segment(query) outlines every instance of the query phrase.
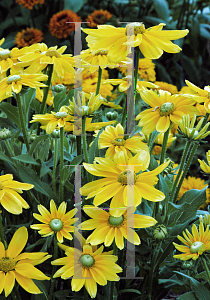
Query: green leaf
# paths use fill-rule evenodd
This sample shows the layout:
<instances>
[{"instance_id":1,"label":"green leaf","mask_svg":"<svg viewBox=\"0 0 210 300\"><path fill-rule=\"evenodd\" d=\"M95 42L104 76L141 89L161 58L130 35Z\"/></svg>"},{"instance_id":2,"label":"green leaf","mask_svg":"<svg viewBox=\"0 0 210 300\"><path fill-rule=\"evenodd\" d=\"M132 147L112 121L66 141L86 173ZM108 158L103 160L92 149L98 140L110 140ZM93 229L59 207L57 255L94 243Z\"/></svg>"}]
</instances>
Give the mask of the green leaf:
<instances>
[{"instance_id":1,"label":"green leaf","mask_svg":"<svg viewBox=\"0 0 210 300\"><path fill-rule=\"evenodd\" d=\"M165 180L162 175L159 175L159 187L160 191L162 191L165 195L165 201L168 199L169 195L169 189L167 184Z\"/></svg>"},{"instance_id":2,"label":"green leaf","mask_svg":"<svg viewBox=\"0 0 210 300\"><path fill-rule=\"evenodd\" d=\"M0 110L2 110L5 114L6 112L7 117L10 119L20 128L20 124L19 113L18 108L14 106L7 102L4 102L0 103Z\"/></svg>"},{"instance_id":3,"label":"green leaf","mask_svg":"<svg viewBox=\"0 0 210 300\"><path fill-rule=\"evenodd\" d=\"M102 133L104 129L102 128L99 132L97 136L92 143L89 149L89 163L93 163L94 160L96 156L96 154L98 151L98 142L100 134Z\"/></svg>"},{"instance_id":4,"label":"green leaf","mask_svg":"<svg viewBox=\"0 0 210 300\"><path fill-rule=\"evenodd\" d=\"M208 24L200 24L200 35L205 38L208 39L210 39L210 25Z\"/></svg>"},{"instance_id":5,"label":"green leaf","mask_svg":"<svg viewBox=\"0 0 210 300\"><path fill-rule=\"evenodd\" d=\"M141 292L135 289L126 289L118 291L118 295L125 293L135 293L141 295Z\"/></svg>"},{"instance_id":6,"label":"green leaf","mask_svg":"<svg viewBox=\"0 0 210 300\"><path fill-rule=\"evenodd\" d=\"M203 272L202 272L196 275L195 278L202 279L206 280L208 283L209 280L207 275L205 271Z\"/></svg>"},{"instance_id":7,"label":"green leaf","mask_svg":"<svg viewBox=\"0 0 210 300\"><path fill-rule=\"evenodd\" d=\"M68 181L66 181L65 184L65 186L68 190L69 191L74 193L74 185Z\"/></svg>"},{"instance_id":8,"label":"green leaf","mask_svg":"<svg viewBox=\"0 0 210 300\"><path fill-rule=\"evenodd\" d=\"M72 12L76 12L76 13L81 9L83 5L86 1L82 0L72 1L68 0L64 0L64 10L68 9L74 11Z\"/></svg>"},{"instance_id":9,"label":"green leaf","mask_svg":"<svg viewBox=\"0 0 210 300\"><path fill-rule=\"evenodd\" d=\"M42 238L42 239L37 240L35 243L30 245L26 247L26 250L27 252L32 250L37 246L41 244L45 243L45 239Z\"/></svg>"},{"instance_id":10,"label":"green leaf","mask_svg":"<svg viewBox=\"0 0 210 300\"><path fill-rule=\"evenodd\" d=\"M14 162L2 152L0 152L0 160L6 161L12 164L14 164Z\"/></svg>"},{"instance_id":11,"label":"green leaf","mask_svg":"<svg viewBox=\"0 0 210 300\"><path fill-rule=\"evenodd\" d=\"M29 154L32 155L36 149L39 143L44 140L49 138L49 136L47 135L40 135L42 136L38 136L33 143L32 143L30 147Z\"/></svg>"},{"instance_id":12,"label":"green leaf","mask_svg":"<svg viewBox=\"0 0 210 300\"><path fill-rule=\"evenodd\" d=\"M158 70L159 76L160 77L162 81L169 82L167 83L173 84L173 82L170 76L167 72L165 67L161 64L156 62L156 66Z\"/></svg>"},{"instance_id":13,"label":"green leaf","mask_svg":"<svg viewBox=\"0 0 210 300\"><path fill-rule=\"evenodd\" d=\"M174 286L172 285L177 285L177 284L181 286L185 285L186 284L182 281L177 279L168 278L170 279L158 279L159 284L164 284L165 287Z\"/></svg>"},{"instance_id":14,"label":"green leaf","mask_svg":"<svg viewBox=\"0 0 210 300\"><path fill-rule=\"evenodd\" d=\"M33 279L34 282L43 294L42 294L44 297L44 299L48 300L48 292L46 286L46 285L49 286L49 282L47 281L42 282L44 281L42 281ZM37 300L40 299L40 295L39 294Z\"/></svg>"},{"instance_id":15,"label":"green leaf","mask_svg":"<svg viewBox=\"0 0 210 300\"><path fill-rule=\"evenodd\" d=\"M197 299L194 292L188 292L184 294L179 296L178 299L179 300L198 300L198 297Z\"/></svg>"},{"instance_id":16,"label":"green leaf","mask_svg":"<svg viewBox=\"0 0 210 300\"><path fill-rule=\"evenodd\" d=\"M189 80L190 81L194 83L192 84L199 85L200 80L199 79L198 71L195 65L193 60L184 55L182 55L182 57L183 67L186 72L187 76L188 74Z\"/></svg>"},{"instance_id":17,"label":"green leaf","mask_svg":"<svg viewBox=\"0 0 210 300\"><path fill-rule=\"evenodd\" d=\"M168 3L166 0L157 0L153 1L153 4L155 9L158 14L159 17L164 20L167 21L169 18L170 13Z\"/></svg>"},{"instance_id":18,"label":"green leaf","mask_svg":"<svg viewBox=\"0 0 210 300\"><path fill-rule=\"evenodd\" d=\"M65 105L68 105L69 103L70 102L66 99L66 95L65 91L63 91L57 94L56 95L53 100L54 107L54 111L57 112L58 112L61 107Z\"/></svg>"},{"instance_id":19,"label":"green leaf","mask_svg":"<svg viewBox=\"0 0 210 300\"><path fill-rule=\"evenodd\" d=\"M24 98L23 100L26 101L26 110L25 115L27 115L28 117L30 106L30 105L33 99L35 99L36 93L36 89L34 88L30 88L27 92L27 93Z\"/></svg>"},{"instance_id":20,"label":"green leaf","mask_svg":"<svg viewBox=\"0 0 210 300\"><path fill-rule=\"evenodd\" d=\"M39 165L33 157L28 154L21 154L23 155L19 155L15 157L12 157L12 159L17 160L22 162L31 164L35 165Z\"/></svg>"}]
</instances>

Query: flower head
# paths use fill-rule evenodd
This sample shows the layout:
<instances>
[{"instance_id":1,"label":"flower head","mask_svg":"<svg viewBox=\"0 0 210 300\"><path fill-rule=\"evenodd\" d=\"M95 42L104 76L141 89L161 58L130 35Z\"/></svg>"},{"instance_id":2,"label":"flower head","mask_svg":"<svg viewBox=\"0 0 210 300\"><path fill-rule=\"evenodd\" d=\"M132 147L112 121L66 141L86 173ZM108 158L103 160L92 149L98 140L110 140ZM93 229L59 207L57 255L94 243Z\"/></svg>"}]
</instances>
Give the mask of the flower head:
<instances>
[{"instance_id":1,"label":"flower head","mask_svg":"<svg viewBox=\"0 0 210 300\"><path fill-rule=\"evenodd\" d=\"M87 242L93 245L97 245L101 243L104 243L106 247L110 246L113 242L114 238L116 244L119 249L124 249L124 238L130 242L136 245L140 245L140 239L138 235L132 228L144 228L152 226L158 222L154 218L147 216L135 214L132 213L133 208L122 208L120 216L116 217L113 214L113 210L110 209L109 212L97 207L93 206L84 206L84 210L87 215L93 219L85 221L81 224L81 230L91 230L95 229L93 233L87 238Z\"/></svg>"},{"instance_id":2,"label":"flower head","mask_svg":"<svg viewBox=\"0 0 210 300\"><path fill-rule=\"evenodd\" d=\"M9 212L13 214L18 214L22 213L22 208L28 209L29 207L28 203L19 195L24 190L29 190L35 186L27 183L23 183L13 180L13 175L11 174L7 174L5 175L0 176L0 202L3 207Z\"/></svg>"},{"instance_id":3,"label":"flower head","mask_svg":"<svg viewBox=\"0 0 210 300\"><path fill-rule=\"evenodd\" d=\"M193 224L192 229L192 235L186 228L186 235L184 231L183 230L183 234L184 238L178 235L177 238L185 245L179 245L175 243L173 243L176 249L183 253L182 254L174 255L174 258L178 258L182 260L186 260L191 259L195 260L206 251L210 250L210 233L208 225L205 231L204 230L203 223L200 223L199 228L199 233L195 224Z\"/></svg>"},{"instance_id":4,"label":"flower head","mask_svg":"<svg viewBox=\"0 0 210 300\"><path fill-rule=\"evenodd\" d=\"M93 175L106 178L96 180L86 184L80 190L82 195L87 196L87 199L94 197L93 204L97 206L112 198L110 205L111 208L115 208L114 214L117 218L121 213L118 208L134 205L134 207L138 206L142 201L142 197L150 201L160 201L164 200L165 196L163 193L154 188L154 186L158 181L157 175L163 171L168 166L169 162L164 163L152 171L148 172L143 172L149 167L150 157L148 151L140 150L134 157L128 158L122 150L115 155L113 162L109 159L96 157L93 164L88 164L84 163L84 166L87 171ZM131 196L127 201L127 195L133 195L134 204L129 204L128 200L131 201Z\"/></svg>"},{"instance_id":5,"label":"flower head","mask_svg":"<svg viewBox=\"0 0 210 300\"><path fill-rule=\"evenodd\" d=\"M207 153L206 151L206 154L208 165L202 160L202 162L199 158L198 160L200 164L201 169L205 172L205 173L210 174L210 151L209 149Z\"/></svg>"},{"instance_id":6,"label":"flower head","mask_svg":"<svg viewBox=\"0 0 210 300\"><path fill-rule=\"evenodd\" d=\"M72 11L67 9L59 12L53 15L50 20L49 26L49 30L52 36L55 36L60 39L65 38L70 35L71 32L75 30L75 26L74 22L81 22L81 18L75 13Z\"/></svg>"},{"instance_id":7,"label":"flower head","mask_svg":"<svg viewBox=\"0 0 210 300\"><path fill-rule=\"evenodd\" d=\"M39 4L44 4L44 1L46 0L16 0L16 3L20 5L24 5L22 6L31 10L33 9L34 5Z\"/></svg>"},{"instance_id":8,"label":"flower head","mask_svg":"<svg viewBox=\"0 0 210 300\"><path fill-rule=\"evenodd\" d=\"M56 232L57 240L61 243L63 243L63 237L68 238L66 239L72 240L73 238L70 232L74 232L74 226L71 225L78 219L72 218L75 214L77 211L77 209L73 209L67 213L66 214L66 209L67 203L63 202L60 205L58 209L57 209L55 204L53 200L51 200L50 203L50 213L42 204L38 205L38 209L41 215L35 213L33 214L34 218L45 224L39 224L31 225L31 228L39 230L39 234L45 237L48 236L52 235Z\"/></svg>"},{"instance_id":9,"label":"flower head","mask_svg":"<svg viewBox=\"0 0 210 300\"><path fill-rule=\"evenodd\" d=\"M4 289L5 294L6 298L12 291L16 280L22 288L26 290L28 293L37 294L42 293L39 289L35 284L32 279L41 280L50 280L50 278L33 266L43 262L47 259L51 257L51 255L46 255L49 254L45 252L41 252L27 253L28 252L21 253L27 242L28 238L28 233L26 227L20 227L14 234L6 251L2 242L0 242L0 295Z\"/></svg>"},{"instance_id":10,"label":"flower head","mask_svg":"<svg viewBox=\"0 0 210 300\"><path fill-rule=\"evenodd\" d=\"M88 26L94 28L98 27L97 26L97 25L101 25L106 23L112 16L112 14L111 14L106 10L100 9L102 10L95 10L90 16L89 14L86 20L88 22Z\"/></svg>"},{"instance_id":11,"label":"flower head","mask_svg":"<svg viewBox=\"0 0 210 300\"><path fill-rule=\"evenodd\" d=\"M20 32L18 32L15 38L15 42L19 48L32 45L33 44L41 42L43 39L43 32L40 30L33 28L27 28L25 31L24 29Z\"/></svg>"},{"instance_id":12,"label":"flower head","mask_svg":"<svg viewBox=\"0 0 210 300\"><path fill-rule=\"evenodd\" d=\"M145 110L138 115L135 119L140 120L138 125L141 127L143 126L142 132L148 135L155 130L159 132L166 132L172 122L178 124L182 117L183 116L188 113L192 117L199 111L192 105L196 102L191 99L187 99L180 95L172 95L169 92L160 90L158 94L151 90L143 90L139 93L144 101L152 107Z\"/></svg>"},{"instance_id":13,"label":"flower head","mask_svg":"<svg viewBox=\"0 0 210 300\"><path fill-rule=\"evenodd\" d=\"M105 158L114 159L114 156L116 152L123 151L130 157L132 157L131 151L135 153L142 149L148 152L148 148L146 144L142 142L143 137L138 136L134 136L130 138L125 139L124 136L124 130L121 124L117 124L116 128L112 126L107 126L103 132L101 134L98 141L99 149L107 148L108 146L108 150L106 151Z\"/></svg>"},{"instance_id":14,"label":"flower head","mask_svg":"<svg viewBox=\"0 0 210 300\"><path fill-rule=\"evenodd\" d=\"M122 272L122 268L114 263L118 260L117 256L112 255L112 251L107 252L103 252L104 247L102 245L98 250L96 246L91 246L85 242L82 247L82 251L78 250L78 249L58 244L65 251L66 257L60 258L50 263L54 265L64 265L54 274L54 278L61 276L62 279L67 279L73 276L71 284L72 291L79 291L84 285L91 298L95 298L97 293L97 284L105 286L107 284L107 280L112 281L119 281L120 279L117 273Z\"/></svg>"},{"instance_id":15,"label":"flower head","mask_svg":"<svg viewBox=\"0 0 210 300\"><path fill-rule=\"evenodd\" d=\"M108 57L111 61L116 62L125 61L127 54L127 46L134 47L139 46L140 51L142 52L145 58L156 59L160 57L163 53L163 51L170 53L177 53L181 51L180 47L172 43L171 40L175 40L186 36L189 31L187 30L170 30L162 31L162 29L165 24L161 22L159 25L151 27L146 29L143 23L139 22L140 23L132 23L126 26L126 28L117 28L113 26L109 25L98 25L98 29L83 29L84 32L88 34L88 37L86 38L88 45L93 51L98 50L109 50Z\"/></svg>"},{"instance_id":16,"label":"flower head","mask_svg":"<svg viewBox=\"0 0 210 300\"><path fill-rule=\"evenodd\" d=\"M159 81L155 81L154 83L158 86L160 87L156 90L164 90L169 92L173 95L174 94L178 94L178 90L176 86L168 83Z\"/></svg>"},{"instance_id":17,"label":"flower head","mask_svg":"<svg viewBox=\"0 0 210 300\"><path fill-rule=\"evenodd\" d=\"M164 136L164 133L160 133L155 140L155 142L153 143L155 143L153 151L154 156L155 155L159 155L161 153ZM174 140L176 140L176 136L175 138L171 132L170 131L167 142L167 145L166 150L169 146L170 147Z\"/></svg>"}]
</instances>

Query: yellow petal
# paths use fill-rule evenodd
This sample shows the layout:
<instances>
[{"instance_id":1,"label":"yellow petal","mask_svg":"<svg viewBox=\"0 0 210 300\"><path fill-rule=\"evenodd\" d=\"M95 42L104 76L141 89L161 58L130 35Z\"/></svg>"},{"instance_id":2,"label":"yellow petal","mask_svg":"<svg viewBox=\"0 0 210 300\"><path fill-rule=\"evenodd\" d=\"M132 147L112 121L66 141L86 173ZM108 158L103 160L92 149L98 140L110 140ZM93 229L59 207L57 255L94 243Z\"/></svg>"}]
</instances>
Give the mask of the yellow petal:
<instances>
[{"instance_id":1,"label":"yellow petal","mask_svg":"<svg viewBox=\"0 0 210 300\"><path fill-rule=\"evenodd\" d=\"M33 264L27 263L22 263L20 260L15 267L16 272L17 272L21 275L26 277L29 278L40 280L50 280L50 278L48 277L39 270L32 265Z\"/></svg>"},{"instance_id":2,"label":"yellow petal","mask_svg":"<svg viewBox=\"0 0 210 300\"><path fill-rule=\"evenodd\" d=\"M14 234L6 252L8 257L13 258L17 256L22 251L26 244L28 239L28 232L26 228L26 227L22 226L24 227L20 227Z\"/></svg>"},{"instance_id":3,"label":"yellow petal","mask_svg":"<svg viewBox=\"0 0 210 300\"><path fill-rule=\"evenodd\" d=\"M14 286L15 282L15 275L14 271L9 271L6 273L5 280L5 286L4 288L5 292L5 296L7 297L11 292Z\"/></svg>"},{"instance_id":4,"label":"yellow petal","mask_svg":"<svg viewBox=\"0 0 210 300\"><path fill-rule=\"evenodd\" d=\"M1 294L4 288L5 284L5 273L2 271L0 271L0 294Z\"/></svg>"},{"instance_id":5,"label":"yellow petal","mask_svg":"<svg viewBox=\"0 0 210 300\"><path fill-rule=\"evenodd\" d=\"M33 279L30 279L21 275L15 271L14 270L15 276L15 277L20 286L24 289L29 293L35 294L39 294L42 293L32 280Z\"/></svg>"}]
</instances>

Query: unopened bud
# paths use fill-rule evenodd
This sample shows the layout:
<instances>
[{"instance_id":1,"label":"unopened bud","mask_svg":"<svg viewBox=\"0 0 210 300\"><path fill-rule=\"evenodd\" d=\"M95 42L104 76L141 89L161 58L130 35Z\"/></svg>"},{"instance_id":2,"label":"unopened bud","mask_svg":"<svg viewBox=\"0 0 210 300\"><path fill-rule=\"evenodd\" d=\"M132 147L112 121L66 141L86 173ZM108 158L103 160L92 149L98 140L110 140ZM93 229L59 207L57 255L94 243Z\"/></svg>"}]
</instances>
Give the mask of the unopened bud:
<instances>
[{"instance_id":1,"label":"unopened bud","mask_svg":"<svg viewBox=\"0 0 210 300\"><path fill-rule=\"evenodd\" d=\"M188 261L184 261L183 260L182 265L183 268L188 270L193 268L194 264L193 260L186 260Z\"/></svg>"},{"instance_id":2,"label":"unopened bud","mask_svg":"<svg viewBox=\"0 0 210 300\"><path fill-rule=\"evenodd\" d=\"M154 231L153 232L153 237L158 241L160 241L164 240L168 233L167 232L167 228L163 225L158 225Z\"/></svg>"},{"instance_id":3,"label":"unopened bud","mask_svg":"<svg viewBox=\"0 0 210 300\"><path fill-rule=\"evenodd\" d=\"M66 91L67 90L65 86L61 84L58 84L54 86L54 91L57 93L61 93L59 92Z\"/></svg>"},{"instance_id":4,"label":"unopened bud","mask_svg":"<svg viewBox=\"0 0 210 300\"><path fill-rule=\"evenodd\" d=\"M59 139L60 137L60 130L55 129L51 134L51 137L55 139Z\"/></svg>"},{"instance_id":5,"label":"unopened bud","mask_svg":"<svg viewBox=\"0 0 210 300\"><path fill-rule=\"evenodd\" d=\"M0 131L0 140L10 139L9 138L11 137L12 133L9 129L5 128L1 130Z\"/></svg>"}]
</instances>

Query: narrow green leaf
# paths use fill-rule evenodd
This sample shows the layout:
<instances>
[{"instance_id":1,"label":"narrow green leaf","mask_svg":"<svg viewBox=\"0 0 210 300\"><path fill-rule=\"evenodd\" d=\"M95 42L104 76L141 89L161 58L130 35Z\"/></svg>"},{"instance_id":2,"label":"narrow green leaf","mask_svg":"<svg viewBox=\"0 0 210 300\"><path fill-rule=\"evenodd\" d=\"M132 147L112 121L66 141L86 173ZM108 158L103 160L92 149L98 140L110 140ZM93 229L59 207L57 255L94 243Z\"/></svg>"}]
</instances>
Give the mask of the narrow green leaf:
<instances>
[{"instance_id":1,"label":"narrow green leaf","mask_svg":"<svg viewBox=\"0 0 210 300\"><path fill-rule=\"evenodd\" d=\"M152 2L154 3L153 4L155 9L158 14L158 16L162 19L166 21L169 19L170 12L168 4L169 3L165 0L156 0Z\"/></svg>"},{"instance_id":2,"label":"narrow green leaf","mask_svg":"<svg viewBox=\"0 0 210 300\"><path fill-rule=\"evenodd\" d=\"M96 156L96 154L98 150L98 142L100 134L102 133L104 129L102 128L99 132L97 136L92 143L89 149L89 163L93 163L94 160Z\"/></svg>"},{"instance_id":3,"label":"narrow green leaf","mask_svg":"<svg viewBox=\"0 0 210 300\"><path fill-rule=\"evenodd\" d=\"M17 160L22 162L31 164L35 165L39 165L40 164L36 162L36 161L31 155L27 154L22 154L15 157L12 157L12 159Z\"/></svg>"},{"instance_id":4,"label":"narrow green leaf","mask_svg":"<svg viewBox=\"0 0 210 300\"><path fill-rule=\"evenodd\" d=\"M29 154L32 155L36 149L39 143L44 140L49 138L49 136L47 135L40 135L42 136L38 136L31 145L30 147Z\"/></svg>"},{"instance_id":5,"label":"narrow green leaf","mask_svg":"<svg viewBox=\"0 0 210 300\"><path fill-rule=\"evenodd\" d=\"M188 293L184 293L184 294L179 296L178 299L179 300L199 300L195 295L195 293L193 292L186 292Z\"/></svg>"},{"instance_id":6,"label":"narrow green leaf","mask_svg":"<svg viewBox=\"0 0 210 300\"><path fill-rule=\"evenodd\" d=\"M6 102L1 102L0 105L0 110L2 110L5 114L6 112L7 117L11 120L20 128L20 125L19 112L17 107L11 105L10 103Z\"/></svg>"},{"instance_id":7,"label":"narrow green leaf","mask_svg":"<svg viewBox=\"0 0 210 300\"><path fill-rule=\"evenodd\" d=\"M126 289L118 291L118 295L125 293L135 293L141 295L141 292L135 289Z\"/></svg>"},{"instance_id":8,"label":"narrow green leaf","mask_svg":"<svg viewBox=\"0 0 210 300\"><path fill-rule=\"evenodd\" d=\"M56 95L53 100L54 107L54 111L57 112L58 112L60 108L64 105L68 105L70 103L68 102L70 101L66 100L66 95L65 91L63 91L57 94Z\"/></svg>"}]
</instances>

